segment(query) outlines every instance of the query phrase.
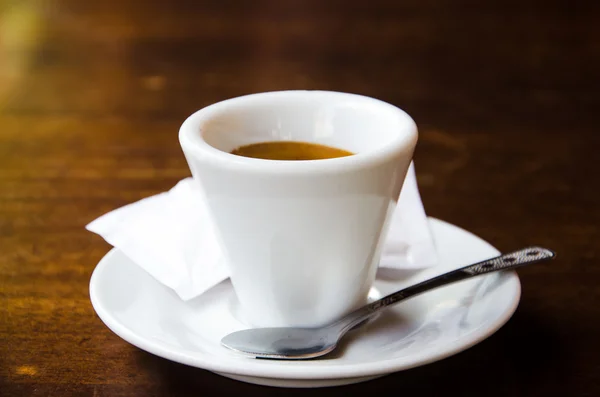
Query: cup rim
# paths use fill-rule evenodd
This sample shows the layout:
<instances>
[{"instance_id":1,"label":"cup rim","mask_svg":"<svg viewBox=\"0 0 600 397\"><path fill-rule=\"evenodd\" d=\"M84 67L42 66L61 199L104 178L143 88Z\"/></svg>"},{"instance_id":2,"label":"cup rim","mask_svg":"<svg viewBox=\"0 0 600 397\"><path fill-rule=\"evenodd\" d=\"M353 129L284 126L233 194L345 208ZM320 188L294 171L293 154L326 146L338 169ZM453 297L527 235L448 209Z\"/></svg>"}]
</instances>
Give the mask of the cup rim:
<instances>
[{"instance_id":1,"label":"cup rim","mask_svg":"<svg viewBox=\"0 0 600 397\"><path fill-rule=\"evenodd\" d=\"M220 167L248 172L299 173L322 173L346 171L372 166L388 161L399 153L415 147L418 137L417 126L412 118L403 110L387 102L364 95L334 91L314 90L286 90L282 91L269 91L245 95L223 100L207 106L191 114L182 124L179 130L179 142L185 154L199 155L203 160L219 164ZM309 96L326 95L340 98L344 97L369 103L395 113L406 122L405 132L391 141L383 147L369 151L356 153L350 156L326 159L293 161L281 160L274 160L246 157L232 154L214 147L206 142L198 132L201 124L212 115L229 106L260 97Z\"/></svg>"}]
</instances>

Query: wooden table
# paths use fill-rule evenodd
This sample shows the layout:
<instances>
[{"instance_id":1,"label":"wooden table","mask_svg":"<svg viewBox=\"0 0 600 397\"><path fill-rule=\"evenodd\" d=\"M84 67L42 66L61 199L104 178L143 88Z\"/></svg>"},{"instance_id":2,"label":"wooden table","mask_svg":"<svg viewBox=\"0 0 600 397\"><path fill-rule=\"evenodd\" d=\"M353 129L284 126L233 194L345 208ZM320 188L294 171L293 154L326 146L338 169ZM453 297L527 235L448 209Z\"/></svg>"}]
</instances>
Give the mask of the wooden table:
<instances>
[{"instance_id":1,"label":"wooden table","mask_svg":"<svg viewBox=\"0 0 600 397\"><path fill-rule=\"evenodd\" d=\"M452 393L463 396L600 396L600 240L599 127L600 11L599 2L422 0L352 2L308 0L204 1L0 1L0 395L5 396L99 396L204 395L208 392L289 395L301 392L248 385L159 358L131 346L109 331L94 313L88 297L88 282L95 265L110 247L97 236L83 230L85 224L109 210L170 188L189 173L177 140L178 127L187 115L210 103L247 93L284 89L327 89L360 93L384 99L409 111L421 129L415 164L427 213L468 229L504 251L535 243L555 249L560 257L550 265L521 269L523 296L518 311L505 327L481 344L446 360L359 385L314 391L316 395L345 395L349 392L440 396Z\"/></svg>"}]
</instances>

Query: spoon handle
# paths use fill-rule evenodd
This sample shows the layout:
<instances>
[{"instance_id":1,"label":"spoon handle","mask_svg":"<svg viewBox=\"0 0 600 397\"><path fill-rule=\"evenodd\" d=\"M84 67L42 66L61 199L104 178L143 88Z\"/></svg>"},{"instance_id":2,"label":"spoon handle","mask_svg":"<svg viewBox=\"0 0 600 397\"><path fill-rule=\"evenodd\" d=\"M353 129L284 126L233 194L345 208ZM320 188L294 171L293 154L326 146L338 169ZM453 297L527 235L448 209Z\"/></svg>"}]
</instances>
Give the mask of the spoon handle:
<instances>
[{"instance_id":1,"label":"spoon handle","mask_svg":"<svg viewBox=\"0 0 600 397\"><path fill-rule=\"evenodd\" d=\"M361 308L353 312L331 325L334 328L338 328L340 336L356 325L367 319L384 308L427 291L449 284L484 274L502 270L507 270L553 258L556 254L551 250L539 247L529 247L523 249L499 256L458 269L435 277L388 295Z\"/></svg>"}]
</instances>

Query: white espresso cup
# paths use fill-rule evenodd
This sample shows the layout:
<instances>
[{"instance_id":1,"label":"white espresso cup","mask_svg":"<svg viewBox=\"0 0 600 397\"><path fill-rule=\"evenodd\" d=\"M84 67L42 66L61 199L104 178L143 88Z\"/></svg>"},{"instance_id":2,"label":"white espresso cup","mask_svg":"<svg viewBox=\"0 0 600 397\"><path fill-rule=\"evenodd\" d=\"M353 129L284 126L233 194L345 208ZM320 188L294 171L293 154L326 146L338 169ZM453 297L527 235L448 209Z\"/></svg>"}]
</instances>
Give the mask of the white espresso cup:
<instances>
[{"instance_id":1,"label":"white espresso cup","mask_svg":"<svg viewBox=\"0 0 600 397\"><path fill-rule=\"evenodd\" d=\"M251 326L320 326L331 322L366 303L368 294L373 283L390 217L395 208L417 140L417 129L411 117L399 108L373 98L345 93L318 91L282 91L249 95L223 101L204 108L191 115L182 125L179 134L180 143L194 178L201 188L230 272L232 284L245 317ZM310 161L283 161L249 158L229 153L242 145L271 141L299 141L325 145L353 152L352 156Z\"/></svg>"}]
</instances>

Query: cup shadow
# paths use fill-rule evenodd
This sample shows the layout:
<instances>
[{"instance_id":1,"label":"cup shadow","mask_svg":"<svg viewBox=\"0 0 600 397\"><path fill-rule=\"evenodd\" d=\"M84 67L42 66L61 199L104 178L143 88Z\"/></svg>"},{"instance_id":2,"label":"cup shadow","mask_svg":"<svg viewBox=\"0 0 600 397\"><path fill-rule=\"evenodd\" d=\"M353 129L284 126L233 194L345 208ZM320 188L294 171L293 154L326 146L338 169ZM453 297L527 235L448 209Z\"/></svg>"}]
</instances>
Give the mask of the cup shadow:
<instances>
[{"instance_id":1,"label":"cup shadow","mask_svg":"<svg viewBox=\"0 0 600 397\"><path fill-rule=\"evenodd\" d=\"M376 276L377 279L387 281L396 281L400 280L407 279L425 270L426 269L402 269L382 268L378 268Z\"/></svg>"}]
</instances>

